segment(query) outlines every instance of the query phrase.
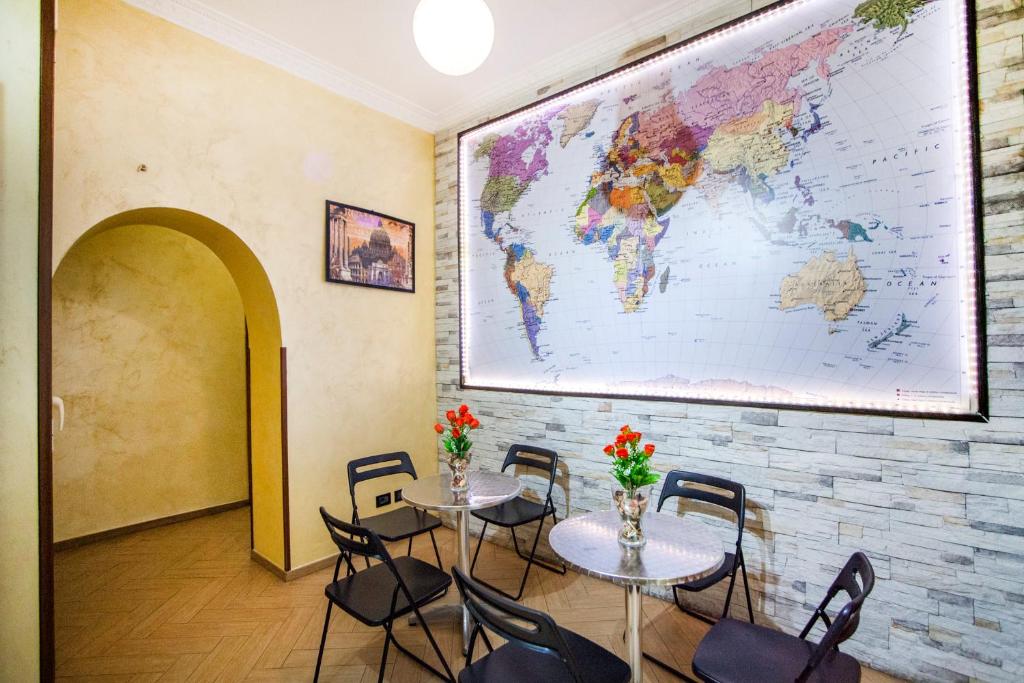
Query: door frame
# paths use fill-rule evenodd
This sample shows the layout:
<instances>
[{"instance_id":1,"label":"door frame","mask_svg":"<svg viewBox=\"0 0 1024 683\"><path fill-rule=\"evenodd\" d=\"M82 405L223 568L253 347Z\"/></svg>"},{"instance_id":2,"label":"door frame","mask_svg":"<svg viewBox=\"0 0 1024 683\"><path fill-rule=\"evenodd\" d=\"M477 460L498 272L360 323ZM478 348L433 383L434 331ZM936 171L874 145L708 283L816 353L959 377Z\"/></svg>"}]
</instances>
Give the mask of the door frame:
<instances>
[{"instance_id":1,"label":"door frame","mask_svg":"<svg viewBox=\"0 0 1024 683\"><path fill-rule=\"evenodd\" d=\"M53 553L52 424L52 255L53 229L54 72L55 54L56 0L41 0L40 55L38 237L37 326L38 467L39 605L40 681L53 681L55 677L54 560Z\"/></svg>"}]
</instances>

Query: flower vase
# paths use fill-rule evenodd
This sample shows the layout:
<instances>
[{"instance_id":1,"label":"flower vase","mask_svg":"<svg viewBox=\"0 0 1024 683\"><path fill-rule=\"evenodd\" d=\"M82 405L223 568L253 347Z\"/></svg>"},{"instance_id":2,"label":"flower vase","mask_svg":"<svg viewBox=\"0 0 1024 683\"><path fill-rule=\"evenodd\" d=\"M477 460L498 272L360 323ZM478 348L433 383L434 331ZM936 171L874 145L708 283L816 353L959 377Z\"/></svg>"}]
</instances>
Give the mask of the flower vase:
<instances>
[{"instance_id":1,"label":"flower vase","mask_svg":"<svg viewBox=\"0 0 1024 683\"><path fill-rule=\"evenodd\" d=\"M643 531L642 521L650 500L651 486L641 486L626 490L616 486L613 490L612 496L615 507L619 514L622 521L622 527L618 536L618 542L628 548L635 548L643 546L647 541Z\"/></svg>"},{"instance_id":2,"label":"flower vase","mask_svg":"<svg viewBox=\"0 0 1024 683\"><path fill-rule=\"evenodd\" d=\"M468 469L472 454L467 452L461 456L454 454L449 454L448 459L448 463L451 473L451 482L450 489L455 492L462 492L467 490L468 486Z\"/></svg>"}]
</instances>

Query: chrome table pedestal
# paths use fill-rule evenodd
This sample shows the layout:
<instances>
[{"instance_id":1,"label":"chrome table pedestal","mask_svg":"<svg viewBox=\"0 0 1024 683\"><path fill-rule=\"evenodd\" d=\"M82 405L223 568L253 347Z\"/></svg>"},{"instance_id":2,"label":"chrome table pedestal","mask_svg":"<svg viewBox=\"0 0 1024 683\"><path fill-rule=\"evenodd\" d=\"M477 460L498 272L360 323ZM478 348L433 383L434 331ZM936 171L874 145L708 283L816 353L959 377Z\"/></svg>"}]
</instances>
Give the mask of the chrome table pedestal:
<instances>
[{"instance_id":1,"label":"chrome table pedestal","mask_svg":"<svg viewBox=\"0 0 1024 683\"><path fill-rule=\"evenodd\" d=\"M403 498L409 505L422 509L455 513L458 551L457 565L467 576L470 570L469 553L469 511L492 507L516 498L520 494L522 486L518 478L505 474L475 470L467 473L468 489L462 492L453 492L450 487L451 475L447 474L421 478L406 485L402 490ZM460 604L440 606L424 614L424 618L430 622L452 618L461 619L462 629L463 655L467 650L471 628L469 612Z\"/></svg>"},{"instance_id":2,"label":"chrome table pedestal","mask_svg":"<svg viewBox=\"0 0 1024 683\"><path fill-rule=\"evenodd\" d=\"M631 682L641 683L643 679L642 618L642 591L645 586L672 585L694 581L709 575L719 568L725 559L722 544L704 524L672 515L650 512L644 517L643 526L648 543L639 548L626 548L618 543L618 534L622 524L617 511L601 511L578 516L560 522L550 531L549 542L553 550L568 564L582 573L623 585L625 594L627 658L632 672Z\"/></svg>"}]
</instances>

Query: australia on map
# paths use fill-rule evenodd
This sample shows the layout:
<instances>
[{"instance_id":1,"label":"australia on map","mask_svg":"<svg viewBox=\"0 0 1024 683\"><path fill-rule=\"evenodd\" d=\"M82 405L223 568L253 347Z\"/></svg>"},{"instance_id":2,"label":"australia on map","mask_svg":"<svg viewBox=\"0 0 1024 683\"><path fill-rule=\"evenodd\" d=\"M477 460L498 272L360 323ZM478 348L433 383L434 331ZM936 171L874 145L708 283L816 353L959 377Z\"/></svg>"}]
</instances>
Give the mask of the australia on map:
<instances>
[{"instance_id":1,"label":"australia on map","mask_svg":"<svg viewBox=\"0 0 1024 683\"><path fill-rule=\"evenodd\" d=\"M972 141L966 114L966 8L961 0L809 0L776 7L719 34L683 44L621 71L464 132L459 138L459 209L463 380L466 386L813 407L846 407L888 412L968 414L979 410L977 369L970 342L975 339Z\"/></svg>"}]
</instances>

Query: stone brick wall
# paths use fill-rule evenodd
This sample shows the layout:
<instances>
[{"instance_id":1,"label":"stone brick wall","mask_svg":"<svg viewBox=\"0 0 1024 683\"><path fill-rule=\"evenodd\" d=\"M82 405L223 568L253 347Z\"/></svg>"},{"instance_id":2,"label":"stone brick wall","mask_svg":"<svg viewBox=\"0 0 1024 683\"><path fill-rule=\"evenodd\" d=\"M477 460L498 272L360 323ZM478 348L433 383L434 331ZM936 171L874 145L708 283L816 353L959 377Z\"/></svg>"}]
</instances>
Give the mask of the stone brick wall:
<instances>
[{"instance_id":1,"label":"stone brick wall","mask_svg":"<svg viewBox=\"0 0 1024 683\"><path fill-rule=\"evenodd\" d=\"M796 633L849 553L859 548L869 553L879 578L855 637L844 649L874 667L920 681L1024 680L1024 418L1024 12L1023 0L981 0L977 5L984 188L987 309L991 421L986 424L628 400L611 400L460 390L458 384L458 286L456 240L456 132L601 73L639 55L613 56L594 50L587 69L539 74L530 88L517 87L501 105L436 136L437 397L440 408L466 401L487 424L478 434L475 467L497 469L510 442L534 443L559 450L564 466L557 496L560 516L609 507L610 478L600 448L607 433L627 422L659 444L659 468L683 468L732 478L746 484L749 499L748 528L745 543L758 621ZM664 35L637 36L652 49L686 38L759 6L746 2L693 2L693 15ZM694 606L713 614L722 607L724 588L693 597Z\"/></svg>"}]
</instances>

